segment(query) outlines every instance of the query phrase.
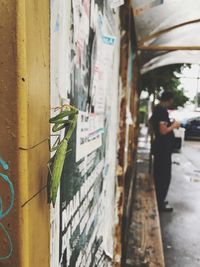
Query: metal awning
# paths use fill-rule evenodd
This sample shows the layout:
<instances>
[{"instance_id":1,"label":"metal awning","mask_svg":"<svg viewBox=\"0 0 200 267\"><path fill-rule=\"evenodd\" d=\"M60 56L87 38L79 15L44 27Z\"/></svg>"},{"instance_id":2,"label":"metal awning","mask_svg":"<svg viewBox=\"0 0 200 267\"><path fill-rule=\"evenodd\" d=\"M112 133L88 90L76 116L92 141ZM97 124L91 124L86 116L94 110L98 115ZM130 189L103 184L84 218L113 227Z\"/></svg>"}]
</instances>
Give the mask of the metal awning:
<instances>
[{"instance_id":1,"label":"metal awning","mask_svg":"<svg viewBox=\"0 0 200 267\"><path fill-rule=\"evenodd\" d=\"M200 64L200 0L132 0L137 40L137 45L140 57L142 73L148 72L148 71L165 65L181 63Z\"/></svg>"}]
</instances>

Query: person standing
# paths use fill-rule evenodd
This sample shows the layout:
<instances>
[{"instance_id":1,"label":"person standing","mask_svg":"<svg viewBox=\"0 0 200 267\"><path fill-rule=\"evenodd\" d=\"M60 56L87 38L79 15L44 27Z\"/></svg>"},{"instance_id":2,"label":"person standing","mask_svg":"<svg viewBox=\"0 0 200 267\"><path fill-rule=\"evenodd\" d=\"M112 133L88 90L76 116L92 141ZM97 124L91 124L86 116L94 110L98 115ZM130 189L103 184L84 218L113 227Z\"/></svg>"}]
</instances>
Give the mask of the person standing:
<instances>
[{"instance_id":1,"label":"person standing","mask_svg":"<svg viewBox=\"0 0 200 267\"><path fill-rule=\"evenodd\" d=\"M171 164L172 166L171 158L173 149L174 135L173 130L179 128L181 124L176 121L172 123L170 121L168 110L173 104L173 96L172 92L165 91L161 96L160 102L154 109L152 116L150 120L152 125L155 137L153 144L152 150L154 157L154 175L156 192L159 211L173 211L173 208L168 205L168 202L165 201L169 188L171 180Z\"/></svg>"}]
</instances>

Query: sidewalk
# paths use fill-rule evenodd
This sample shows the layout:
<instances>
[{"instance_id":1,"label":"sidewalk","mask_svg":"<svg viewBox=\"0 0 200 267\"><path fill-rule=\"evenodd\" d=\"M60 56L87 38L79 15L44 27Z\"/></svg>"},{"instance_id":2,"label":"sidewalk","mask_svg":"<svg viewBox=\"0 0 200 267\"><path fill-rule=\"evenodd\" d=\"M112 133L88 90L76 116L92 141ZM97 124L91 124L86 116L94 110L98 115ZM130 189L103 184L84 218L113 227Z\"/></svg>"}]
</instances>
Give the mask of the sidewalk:
<instances>
[{"instance_id":1,"label":"sidewalk","mask_svg":"<svg viewBox=\"0 0 200 267\"><path fill-rule=\"evenodd\" d=\"M166 267L200 267L200 167L199 163L200 147L200 142L186 142L181 153L173 155L172 181L167 199L174 208L174 213L162 213L161 216L162 233L163 237L166 262Z\"/></svg>"}]
</instances>

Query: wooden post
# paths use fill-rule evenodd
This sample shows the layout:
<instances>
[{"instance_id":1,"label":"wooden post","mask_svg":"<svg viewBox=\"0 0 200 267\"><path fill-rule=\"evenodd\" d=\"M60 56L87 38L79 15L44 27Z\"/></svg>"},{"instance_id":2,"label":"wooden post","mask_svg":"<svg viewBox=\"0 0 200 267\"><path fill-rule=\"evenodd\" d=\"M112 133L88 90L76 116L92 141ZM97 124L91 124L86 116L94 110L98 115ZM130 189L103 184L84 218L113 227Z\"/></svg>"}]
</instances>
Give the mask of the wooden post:
<instances>
[{"instance_id":1,"label":"wooden post","mask_svg":"<svg viewBox=\"0 0 200 267\"><path fill-rule=\"evenodd\" d=\"M49 207L47 204L46 189L47 173L47 164L49 157L48 141L49 137L49 117L50 101L49 97L50 85L49 78L50 74L49 61L49 52L50 48L49 33L50 22L49 15L49 1L25 0L17 0L15 3L11 0L2 0L0 9L1 21L0 33L2 37L0 43L0 56L1 60L0 69L0 104L1 108L0 117L1 121L0 128L0 156L9 166L9 170L0 170L0 172L8 176L14 187L14 193L15 199L13 208L5 218L0 219L0 223L5 227L12 241L12 252L10 249L9 241L4 232L0 232L0 239L4 240L4 244L0 243L0 266L9 267L49 267L49 223ZM2 197L4 210L9 206L11 195L7 186L3 187L1 179L0 190L0 197ZM9 256L5 259L2 258L7 255Z\"/></svg>"}]
</instances>

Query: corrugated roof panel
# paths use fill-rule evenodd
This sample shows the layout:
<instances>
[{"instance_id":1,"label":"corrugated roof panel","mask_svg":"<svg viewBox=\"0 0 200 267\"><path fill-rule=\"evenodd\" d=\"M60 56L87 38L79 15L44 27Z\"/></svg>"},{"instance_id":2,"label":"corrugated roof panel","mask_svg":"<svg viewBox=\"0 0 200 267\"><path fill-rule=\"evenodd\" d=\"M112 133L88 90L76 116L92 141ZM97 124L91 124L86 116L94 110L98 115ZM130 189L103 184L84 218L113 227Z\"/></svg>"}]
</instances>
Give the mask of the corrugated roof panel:
<instances>
[{"instance_id":1,"label":"corrugated roof panel","mask_svg":"<svg viewBox=\"0 0 200 267\"><path fill-rule=\"evenodd\" d=\"M162 53L155 55L157 54L153 53L152 56L150 52L146 52L145 54L141 56L141 60L149 54L149 61L145 63L143 59L142 73L145 73L156 68L162 67L166 65L177 64L182 64L186 63L191 64L200 64L200 51L172 51L174 52Z\"/></svg>"},{"instance_id":2,"label":"corrugated roof panel","mask_svg":"<svg viewBox=\"0 0 200 267\"><path fill-rule=\"evenodd\" d=\"M200 37L199 33L200 31L200 0L166 0L162 1L156 0L132 0L133 6L133 11L135 18L136 35L137 37L138 47L141 51L140 55L143 72L145 72L151 69L170 64L185 63L200 63ZM199 50L199 51L185 51L188 50L194 50ZM174 51L176 50L182 50L180 51ZM151 49L152 51L147 51Z\"/></svg>"}]
</instances>

